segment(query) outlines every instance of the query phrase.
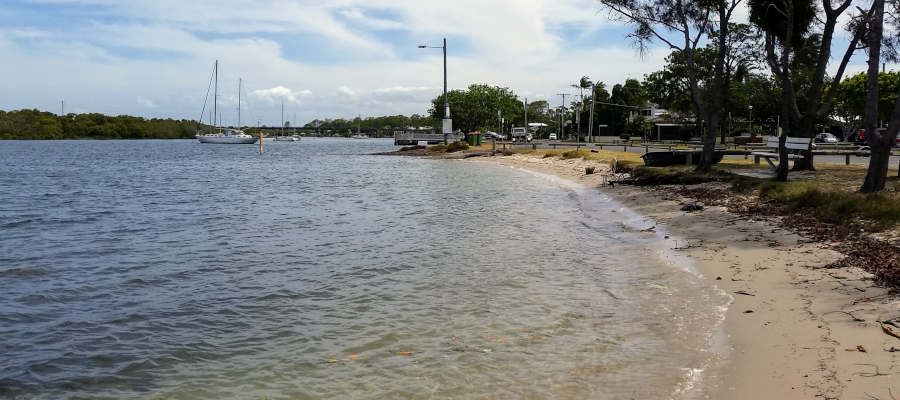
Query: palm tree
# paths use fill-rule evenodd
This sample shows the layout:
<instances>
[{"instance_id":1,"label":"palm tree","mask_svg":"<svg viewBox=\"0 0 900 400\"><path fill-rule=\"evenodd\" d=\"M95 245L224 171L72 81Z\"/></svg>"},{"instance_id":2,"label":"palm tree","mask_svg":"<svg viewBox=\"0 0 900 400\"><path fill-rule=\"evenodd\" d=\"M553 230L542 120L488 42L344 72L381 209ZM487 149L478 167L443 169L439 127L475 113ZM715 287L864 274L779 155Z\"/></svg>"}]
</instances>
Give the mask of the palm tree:
<instances>
[{"instance_id":1,"label":"palm tree","mask_svg":"<svg viewBox=\"0 0 900 400\"><path fill-rule=\"evenodd\" d=\"M578 124L576 134L576 141L578 141L578 137L580 134L580 116L583 110L584 104L584 99L583 90L592 88L593 84L588 76L582 76L579 82L570 86L579 89L580 93L581 100L580 105L580 109L578 110L576 115L578 116L576 119Z\"/></svg>"}]
</instances>

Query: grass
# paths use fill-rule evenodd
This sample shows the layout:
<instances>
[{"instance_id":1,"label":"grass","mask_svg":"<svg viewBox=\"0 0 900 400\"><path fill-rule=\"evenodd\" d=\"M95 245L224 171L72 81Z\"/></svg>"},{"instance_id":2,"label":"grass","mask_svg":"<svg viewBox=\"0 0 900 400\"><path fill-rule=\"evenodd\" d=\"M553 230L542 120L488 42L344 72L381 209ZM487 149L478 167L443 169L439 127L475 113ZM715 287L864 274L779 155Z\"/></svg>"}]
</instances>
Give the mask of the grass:
<instances>
[{"instance_id":1,"label":"grass","mask_svg":"<svg viewBox=\"0 0 900 400\"><path fill-rule=\"evenodd\" d=\"M844 185L830 181L774 182L766 181L759 185L759 196L761 200L774 202L783 206L790 211L808 213L820 221L864 229L871 232L880 232L894 227L900 224L900 198L896 190L867 194L861 194L848 190Z\"/></svg>"}]
</instances>

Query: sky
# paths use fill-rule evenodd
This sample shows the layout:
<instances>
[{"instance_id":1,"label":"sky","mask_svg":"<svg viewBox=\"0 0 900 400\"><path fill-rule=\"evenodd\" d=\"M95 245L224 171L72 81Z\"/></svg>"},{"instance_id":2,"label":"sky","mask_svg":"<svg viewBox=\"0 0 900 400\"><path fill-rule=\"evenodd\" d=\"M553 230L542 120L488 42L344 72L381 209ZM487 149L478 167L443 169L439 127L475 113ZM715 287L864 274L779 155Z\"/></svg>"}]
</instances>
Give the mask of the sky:
<instances>
[{"instance_id":1,"label":"sky","mask_svg":"<svg viewBox=\"0 0 900 400\"><path fill-rule=\"evenodd\" d=\"M430 100L443 92L443 38L447 40L447 70L449 90L465 88L474 83L511 88L523 101L545 100L555 107L579 92L572 86L584 75L610 86L662 69L669 50L659 45L644 59L638 56L625 36L629 29L609 19L596 0L169 0L5 0L0 3L0 56L0 110L36 109L58 113L96 113L161 118L208 120L213 96L208 96L214 65L218 61L218 110L225 125L237 125L239 93L241 125L279 126L283 120L300 126L314 119L428 114ZM865 70L864 56L856 56L847 73ZM746 10L739 10L737 20L746 20ZM838 37L836 45L847 41Z\"/></svg>"}]
</instances>

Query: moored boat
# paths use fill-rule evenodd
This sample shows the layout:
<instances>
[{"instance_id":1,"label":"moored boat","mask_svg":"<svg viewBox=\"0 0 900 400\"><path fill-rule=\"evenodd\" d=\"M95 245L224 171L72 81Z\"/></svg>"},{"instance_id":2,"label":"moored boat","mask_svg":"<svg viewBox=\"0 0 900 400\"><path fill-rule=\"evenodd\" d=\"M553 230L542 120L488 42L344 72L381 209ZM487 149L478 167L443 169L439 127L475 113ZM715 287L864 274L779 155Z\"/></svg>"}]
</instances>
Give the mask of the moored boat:
<instances>
[{"instance_id":1,"label":"moored boat","mask_svg":"<svg viewBox=\"0 0 900 400\"><path fill-rule=\"evenodd\" d=\"M220 132L200 135L201 134L196 135L197 140L201 143L226 144L252 144L257 142L258 138L250 135L245 134L241 129L224 129Z\"/></svg>"},{"instance_id":2,"label":"moored boat","mask_svg":"<svg viewBox=\"0 0 900 400\"><path fill-rule=\"evenodd\" d=\"M254 144L259 139L251 135L247 135L241 129L227 128L218 128L218 120L214 120L210 128L214 128L221 131L202 134L198 131L195 137L201 143L224 144ZM213 116L218 115L216 110L217 104L217 85L218 61L216 61L214 69L215 82L214 103ZM241 84L239 80L238 121L238 126L240 126L240 100ZM201 124L202 122L202 112L201 114Z\"/></svg>"}]
</instances>

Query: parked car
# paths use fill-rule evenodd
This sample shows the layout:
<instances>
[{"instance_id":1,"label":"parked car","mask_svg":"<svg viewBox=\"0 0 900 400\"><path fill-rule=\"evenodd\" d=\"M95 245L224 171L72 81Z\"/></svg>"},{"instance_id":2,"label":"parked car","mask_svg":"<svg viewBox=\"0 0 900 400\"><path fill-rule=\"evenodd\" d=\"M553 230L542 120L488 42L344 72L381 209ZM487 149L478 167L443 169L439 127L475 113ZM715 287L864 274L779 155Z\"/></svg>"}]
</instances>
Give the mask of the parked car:
<instances>
[{"instance_id":1,"label":"parked car","mask_svg":"<svg viewBox=\"0 0 900 400\"><path fill-rule=\"evenodd\" d=\"M553 133L549 134L548 140L557 140L557 136L556 133Z\"/></svg>"},{"instance_id":2,"label":"parked car","mask_svg":"<svg viewBox=\"0 0 900 400\"><path fill-rule=\"evenodd\" d=\"M820 134L816 134L814 138L814 142L819 143L835 143L839 142L838 138L832 134L830 133L818 133Z\"/></svg>"}]
</instances>

